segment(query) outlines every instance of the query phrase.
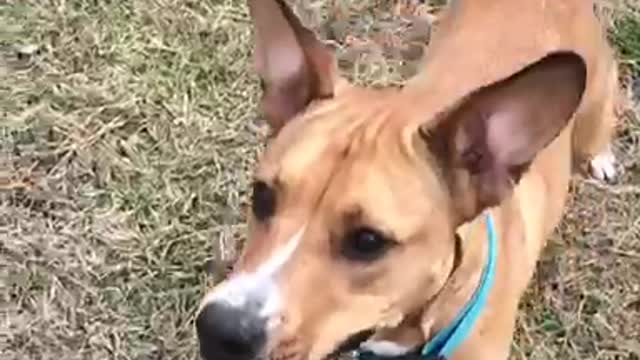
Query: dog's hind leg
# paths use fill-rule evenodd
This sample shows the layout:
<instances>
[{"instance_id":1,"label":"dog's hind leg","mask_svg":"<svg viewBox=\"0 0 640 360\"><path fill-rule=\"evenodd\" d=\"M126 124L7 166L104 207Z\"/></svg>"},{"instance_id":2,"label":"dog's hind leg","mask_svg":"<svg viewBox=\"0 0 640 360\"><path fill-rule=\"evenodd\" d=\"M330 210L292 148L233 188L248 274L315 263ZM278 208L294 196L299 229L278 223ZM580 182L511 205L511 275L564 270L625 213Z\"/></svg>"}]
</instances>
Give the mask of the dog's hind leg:
<instances>
[{"instance_id":1,"label":"dog's hind leg","mask_svg":"<svg viewBox=\"0 0 640 360\"><path fill-rule=\"evenodd\" d=\"M604 63L601 65L609 68L600 69L593 77L591 86L585 95L586 99L585 108L577 114L573 136L573 151L576 164L583 164L587 161L590 175L601 181L612 182L619 176L615 158L611 144L618 120L616 113L616 109L619 98L619 89L617 65L612 59L608 64Z\"/></svg>"}]
</instances>

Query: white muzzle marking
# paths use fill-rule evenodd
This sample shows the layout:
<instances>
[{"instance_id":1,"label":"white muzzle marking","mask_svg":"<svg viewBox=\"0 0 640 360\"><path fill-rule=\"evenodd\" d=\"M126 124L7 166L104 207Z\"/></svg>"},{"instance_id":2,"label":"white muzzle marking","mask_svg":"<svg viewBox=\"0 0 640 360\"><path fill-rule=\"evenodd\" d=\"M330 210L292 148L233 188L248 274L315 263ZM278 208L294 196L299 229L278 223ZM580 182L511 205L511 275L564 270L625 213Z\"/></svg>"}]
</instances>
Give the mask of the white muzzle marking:
<instances>
[{"instance_id":1,"label":"white muzzle marking","mask_svg":"<svg viewBox=\"0 0 640 360\"><path fill-rule=\"evenodd\" d=\"M253 272L247 273L240 273L208 294L202 302L202 306L214 302L221 303L234 308L243 308L265 319L270 319L279 313L282 307L281 293L274 278L291 257L298 246L306 228L302 226L287 242L282 248L278 249L263 263Z\"/></svg>"}]
</instances>

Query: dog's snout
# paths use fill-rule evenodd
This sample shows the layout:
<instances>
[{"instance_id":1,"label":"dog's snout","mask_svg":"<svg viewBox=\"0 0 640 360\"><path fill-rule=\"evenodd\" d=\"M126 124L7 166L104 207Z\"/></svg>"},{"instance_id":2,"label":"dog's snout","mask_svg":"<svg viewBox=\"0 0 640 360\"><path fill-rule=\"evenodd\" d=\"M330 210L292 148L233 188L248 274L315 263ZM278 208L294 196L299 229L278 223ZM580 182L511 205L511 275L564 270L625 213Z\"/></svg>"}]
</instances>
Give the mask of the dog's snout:
<instances>
[{"instance_id":1,"label":"dog's snout","mask_svg":"<svg viewBox=\"0 0 640 360\"><path fill-rule=\"evenodd\" d=\"M266 321L255 314L242 308L233 307L222 303L212 302L204 307L196 319L196 328L200 344L201 356L206 360L252 360L259 356L266 342Z\"/></svg>"}]
</instances>

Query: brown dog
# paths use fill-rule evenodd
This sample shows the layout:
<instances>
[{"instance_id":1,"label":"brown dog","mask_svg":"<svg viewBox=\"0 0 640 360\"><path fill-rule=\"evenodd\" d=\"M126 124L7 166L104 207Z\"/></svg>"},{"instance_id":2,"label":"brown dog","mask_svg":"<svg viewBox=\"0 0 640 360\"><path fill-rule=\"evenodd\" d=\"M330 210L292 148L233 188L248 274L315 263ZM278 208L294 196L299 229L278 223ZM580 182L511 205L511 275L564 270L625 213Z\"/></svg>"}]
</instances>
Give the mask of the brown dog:
<instances>
[{"instance_id":1,"label":"brown dog","mask_svg":"<svg viewBox=\"0 0 640 360\"><path fill-rule=\"evenodd\" d=\"M452 359L504 359L508 357L519 300L532 275L544 243L562 217L573 164L590 163L593 175L604 180L616 174L609 143L616 122L613 106L618 86L615 61L589 0L453 0L439 23L420 73L400 89L371 89L353 86L339 77L333 53L305 28L281 0L249 0L249 6L255 29L255 65L263 83L262 108L274 133L258 166L253 192L249 238L231 276L206 294L196 320L202 355L209 360L239 359L318 360L343 349L358 347L383 356L400 356L416 350L453 321L474 295L488 260L487 224L483 213L493 218L497 235L496 274L484 309L461 345L455 348Z\"/></svg>"}]
</instances>

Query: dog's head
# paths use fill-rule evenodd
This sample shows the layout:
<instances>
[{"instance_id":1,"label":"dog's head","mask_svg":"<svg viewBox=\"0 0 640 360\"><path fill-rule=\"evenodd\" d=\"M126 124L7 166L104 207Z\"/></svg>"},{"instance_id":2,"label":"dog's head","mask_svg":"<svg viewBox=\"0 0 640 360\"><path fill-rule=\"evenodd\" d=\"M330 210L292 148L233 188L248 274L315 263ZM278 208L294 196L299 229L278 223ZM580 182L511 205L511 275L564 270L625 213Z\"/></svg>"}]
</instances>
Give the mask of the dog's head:
<instances>
[{"instance_id":1,"label":"dog's head","mask_svg":"<svg viewBox=\"0 0 640 360\"><path fill-rule=\"evenodd\" d=\"M274 133L256 171L246 246L231 275L207 294L198 313L197 325L203 356L209 360L300 359L322 359L350 340L356 345L372 329L395 326L422 307L441 290L454 266L456 228L507 197L538 152L554 139L566 125L579 103L585 86L585 66L580 57L571 53L550 54L504 79L477 89L444 110L425 111L405 89L367 89L353 86L338 77L333 53L305 28L281 0L255 0L249 2L255 31L255 64L263 85L262 109Z\"/></svg>"}]
</instances>

